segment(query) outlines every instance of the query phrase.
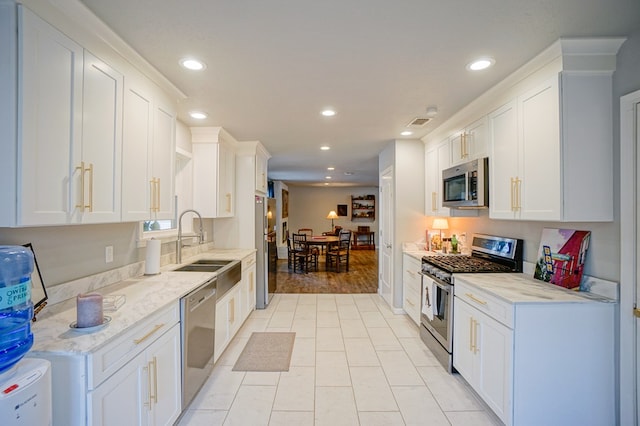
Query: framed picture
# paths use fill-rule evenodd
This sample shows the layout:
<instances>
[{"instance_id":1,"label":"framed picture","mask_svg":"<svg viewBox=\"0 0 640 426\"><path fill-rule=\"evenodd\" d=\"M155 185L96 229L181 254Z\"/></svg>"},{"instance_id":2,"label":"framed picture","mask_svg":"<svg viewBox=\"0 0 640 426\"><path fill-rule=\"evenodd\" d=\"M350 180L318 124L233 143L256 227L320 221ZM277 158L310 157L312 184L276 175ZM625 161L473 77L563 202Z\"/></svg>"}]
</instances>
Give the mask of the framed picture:
<instances>
[{"instance_id":1,"label":"framed picture","mask_svg":"<svg viewBox=\"0 0 640 426\"><path fill-rule=\"evenodd\" d=\"M285 244L286 244L287 240L287 236L288 232L287 222L285 221L286 222L282 222L282 243Z\"/></svg>"},{"instance_id":2,"label":"framed picture","mask_svg":"<svg viewBox=\"0 0 640 426\"><path fill-rule=\"evenodd\" d=\"M347 205L345 204L338 204L337 207L336 211L338 216L347 216Z\"/></svg>"},{"instance_id":3,"label":"framed picture","mask_svg":"<svg viewBox=\"0 0 640 426\"><path fill-rule=\"evenodd\" d=\"M288 212L289 202L288 198L289 194L288 195L288 190L284 189L282 189L282 218L288 218Z\"/></svg>"}]
</instances>

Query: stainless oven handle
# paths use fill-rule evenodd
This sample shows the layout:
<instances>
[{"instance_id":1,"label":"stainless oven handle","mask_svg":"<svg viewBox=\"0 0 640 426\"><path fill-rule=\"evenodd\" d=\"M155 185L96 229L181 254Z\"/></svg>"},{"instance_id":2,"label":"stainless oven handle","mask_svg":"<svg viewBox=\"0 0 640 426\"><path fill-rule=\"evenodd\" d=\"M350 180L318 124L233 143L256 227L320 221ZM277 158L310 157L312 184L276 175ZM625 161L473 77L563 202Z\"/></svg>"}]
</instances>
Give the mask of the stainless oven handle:
<instances>
[{"instance_id":1,"label":"stainless oven handle","mask_svg":"<svg viewBox=\"0 0 640 426\"><path fill-rule=\"evenodd\" d=\"M443 282L439 279L429 274L423 273L424 272L420 272L418 273L424 277L430 278L439 288L440 288L447 291L451 291L452 285Z\"/></svg>"}]
</instances>

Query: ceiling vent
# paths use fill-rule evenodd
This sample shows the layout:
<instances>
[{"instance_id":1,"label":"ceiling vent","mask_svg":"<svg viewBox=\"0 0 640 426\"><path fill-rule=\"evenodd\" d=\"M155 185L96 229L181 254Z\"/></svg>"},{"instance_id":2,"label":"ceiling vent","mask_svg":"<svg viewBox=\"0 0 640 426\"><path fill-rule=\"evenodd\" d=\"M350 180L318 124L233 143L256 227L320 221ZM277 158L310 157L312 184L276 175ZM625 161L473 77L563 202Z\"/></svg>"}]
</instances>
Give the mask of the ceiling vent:
<instances>
[{"instance_id":1,"label":"ceiling vent","mask_svg":"<svg viewBox=\"0 0 640 426\"><path fill-rule=\"evenodd\" d=\"M409 123L406 127L417 128L423 127L424 126L429 122L431 121L431 118L421 117L417 117L412 120Z\"/></svg>"}]
</instances>

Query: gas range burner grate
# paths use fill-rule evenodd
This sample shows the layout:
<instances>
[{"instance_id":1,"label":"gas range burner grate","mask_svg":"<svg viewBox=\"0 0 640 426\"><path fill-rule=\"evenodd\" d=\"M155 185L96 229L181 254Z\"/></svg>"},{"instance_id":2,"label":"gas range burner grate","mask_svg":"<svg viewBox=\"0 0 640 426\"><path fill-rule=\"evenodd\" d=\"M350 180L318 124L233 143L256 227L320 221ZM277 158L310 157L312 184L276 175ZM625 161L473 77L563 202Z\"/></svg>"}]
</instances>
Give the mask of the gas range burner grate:
<instances>
[{"instance_id":1,"label":"gas range burner grate","mask_svg":"<svg viewBox=\"0 0 640 426\"><path fill-rule=\"evenodd\" d=\"M426 262L431 264L444 270L453 273L469 273L492 272L509 272L513 271L513 268L488 260L472 256L432 256L425 259Z\"/></svg>"}]
</instances>

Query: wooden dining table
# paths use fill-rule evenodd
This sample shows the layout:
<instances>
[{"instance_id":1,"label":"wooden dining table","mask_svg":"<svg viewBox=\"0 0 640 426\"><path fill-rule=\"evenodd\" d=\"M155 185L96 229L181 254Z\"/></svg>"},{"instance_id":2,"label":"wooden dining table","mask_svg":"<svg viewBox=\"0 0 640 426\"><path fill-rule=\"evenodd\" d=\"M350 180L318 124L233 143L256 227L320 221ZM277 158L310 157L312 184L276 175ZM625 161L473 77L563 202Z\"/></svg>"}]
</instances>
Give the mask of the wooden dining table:
<instances>
[{"instance_id":1,"label":"wooden dining table","mask_svg":"<svg viewBox=\"0 0 640 426\"><path fill-rule=\"evenodd\" d=\"M328 250L330 245L339 243L339 236L334 236L326 235L328 236L321 235L323 236L312 236L307 238L306 242L308 246L318 246L326 248L325 253L325 257L326 255L325 262L328 257Z\"/></svg>"}]
</instances>

